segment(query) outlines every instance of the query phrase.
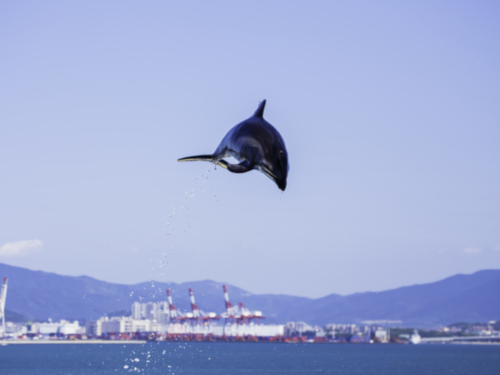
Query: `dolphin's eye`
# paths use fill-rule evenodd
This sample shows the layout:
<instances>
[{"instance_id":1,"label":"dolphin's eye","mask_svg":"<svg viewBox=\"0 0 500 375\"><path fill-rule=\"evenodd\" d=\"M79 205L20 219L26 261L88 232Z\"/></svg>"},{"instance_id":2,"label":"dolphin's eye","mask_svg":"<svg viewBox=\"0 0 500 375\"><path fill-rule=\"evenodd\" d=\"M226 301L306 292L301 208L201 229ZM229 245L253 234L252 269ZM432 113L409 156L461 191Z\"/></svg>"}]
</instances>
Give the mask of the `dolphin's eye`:
<instances>
[{"instance_id":1,"label":"dolphin's eye","mask_svg":"<svg viewBox=\"0 0 500 375\"><path fill-rule=\"evenodd\" d=\"M280 150L280 155L284 156L283 155L285 154L284 151L285 150Z\"/></svg>"}]
</instances>

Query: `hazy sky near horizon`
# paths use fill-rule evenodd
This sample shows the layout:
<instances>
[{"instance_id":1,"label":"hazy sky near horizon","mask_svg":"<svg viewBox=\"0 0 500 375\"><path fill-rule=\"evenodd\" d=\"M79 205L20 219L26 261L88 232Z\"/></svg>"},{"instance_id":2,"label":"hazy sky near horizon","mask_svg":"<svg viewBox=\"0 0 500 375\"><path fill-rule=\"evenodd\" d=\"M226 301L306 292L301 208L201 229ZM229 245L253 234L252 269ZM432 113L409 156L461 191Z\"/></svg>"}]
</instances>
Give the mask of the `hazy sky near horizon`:
<instances>
[{"instance_id":1,"label":"hazy sky near horizon","mask_svg":"<svg viewBox=\"0 0 500 375\"><path fill-rule=\"evenodd\" d=\"M87 1L1 2L0 8L0 262L69 275L86 275L112 282L134 283L152 279L178 282L206 279L228 282L255 293L281 293L314 297L330 294L382 290L500 266L500 21L500 3L493 1L345 2L329 1L175 2ZM265 118L280 131L288 147L290 170L287 190L282 194L271 180L255 171L237 176L207 163L176 163L178 157L213 152L230 127L252 115L261 99L268 99Z\"/></svg>"}]
</instances>

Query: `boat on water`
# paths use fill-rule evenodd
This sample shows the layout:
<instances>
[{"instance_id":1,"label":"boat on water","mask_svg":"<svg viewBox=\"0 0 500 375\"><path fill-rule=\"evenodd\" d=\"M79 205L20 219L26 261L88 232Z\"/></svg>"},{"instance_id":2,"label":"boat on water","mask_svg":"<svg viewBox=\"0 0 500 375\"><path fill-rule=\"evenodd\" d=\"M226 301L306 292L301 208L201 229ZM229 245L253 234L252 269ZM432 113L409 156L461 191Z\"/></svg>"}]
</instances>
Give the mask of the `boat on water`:
<instances>
[{"instance_id":1,"label":"boat on water","mask_svg":"<svg viewBox=\"0 0 500 375\"><path fill-rule=\"evenodd\" d=\"M421 343L421 338L417 330L415 330L413 334L411 336L409 340L410 343L413 344L417 344Z\"/></svg>"}]
</instances>

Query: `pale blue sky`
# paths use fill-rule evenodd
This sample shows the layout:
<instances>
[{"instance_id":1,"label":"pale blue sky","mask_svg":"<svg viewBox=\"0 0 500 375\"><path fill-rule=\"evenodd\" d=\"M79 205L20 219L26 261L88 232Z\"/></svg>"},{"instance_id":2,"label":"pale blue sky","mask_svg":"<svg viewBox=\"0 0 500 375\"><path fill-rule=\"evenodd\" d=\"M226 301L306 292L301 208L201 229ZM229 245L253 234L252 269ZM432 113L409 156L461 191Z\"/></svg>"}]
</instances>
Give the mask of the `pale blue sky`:
<instances>
[{"instance_id":1,"label":"pale blue sky","mask_svg":"<svg viewBox=\"0 0 500 375\"><path fill-rule=\"evenodd\" d=\"M84 274L109 281L131 283L153 279L179 282L209 278L237 285L255 293L285 293L312 297L384 289L436 280L458 273L467 273L486 268L500 268L500 121L500 5L497 1L333 2L262 1L236 2L17 1L0 3L0 262L69 275ZM258 172L236 175L206 163L177 163L176 158L213 151L230 127L250 116L263 98L268 100L265 116L283 135L289 154L290 170L287 190L282 194L274 183Z\"/></svg>"}]
</instances>

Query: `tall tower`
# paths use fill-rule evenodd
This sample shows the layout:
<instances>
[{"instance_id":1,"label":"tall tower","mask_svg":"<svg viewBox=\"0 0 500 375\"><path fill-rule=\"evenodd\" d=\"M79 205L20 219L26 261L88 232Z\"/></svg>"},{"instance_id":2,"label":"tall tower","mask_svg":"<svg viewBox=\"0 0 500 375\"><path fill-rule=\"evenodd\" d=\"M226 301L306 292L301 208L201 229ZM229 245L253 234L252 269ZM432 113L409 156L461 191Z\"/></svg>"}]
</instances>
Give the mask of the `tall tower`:
<instances>
[{"instance_id":1,"label":"tall tower","mask_svg":"<svg viewBox=\"0 0 500 375\"><path fill-rule=\"evenodd\" d=\"M6 276L3 281L2 287L0 293L0 316L2 319L2 329L3 327L2 335L2 339L5 339L5 308L7 289L7 285L8 279Z\"/></svg>"},{"instance_id":2,"label":"tall tower","mask_svg":"<svg viewBox=\"0 0 500 375\"><path fill-rule=\"evenodd\" d=\"M142 316L141 305L139 302L134 302L132 305L132 312L131 310L132 315L132 319L139 320L140 320Z\"/></svg>"}]
</instances>

